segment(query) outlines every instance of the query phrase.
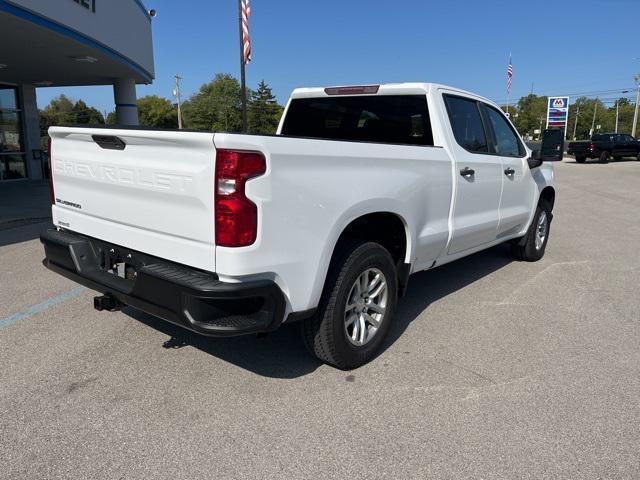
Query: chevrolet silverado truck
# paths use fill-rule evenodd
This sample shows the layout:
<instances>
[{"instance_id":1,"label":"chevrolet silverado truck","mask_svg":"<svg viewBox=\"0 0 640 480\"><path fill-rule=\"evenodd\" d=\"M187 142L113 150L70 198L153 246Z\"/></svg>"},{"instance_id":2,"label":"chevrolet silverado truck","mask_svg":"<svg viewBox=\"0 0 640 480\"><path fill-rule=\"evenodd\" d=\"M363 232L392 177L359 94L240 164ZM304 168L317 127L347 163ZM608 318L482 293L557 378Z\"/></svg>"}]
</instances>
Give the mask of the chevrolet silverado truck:
<instances>
[{"instance_id":1,"label":"chevrolet silverado truck","mask_svg":"<svg viewBox=\"0 0 640 480\"><path fill-rule=\"evenodd\" d=\"M203 335L218 337L271 332L284 324L300 322L303 342L317 359L342 369L354 369L375 357L391 327L397 302L406 290L410 274L437 267L507 241L517 259L536 262L545 254L555 197L553 167L525 146L511 122L494 103L477 95L446 86L419 83L300 89L294 90L275 136L120 128L50 128L53 229L42 234L46 267L101 294L94 299L95 309L115 311L129 305Z\"/></svg>"},{"instance_id":2,"label":"chevrolet silverado truck","mask_svg":"<svg viewBox=\"0 0 640 480\"><path fill-rule=\"evenodd\" d=\"M578 163L584 163L587 158L592 159L596 158L602 163L607 163L613 159L620 160L624 157L633 157L640 161L640 142L630 135L626 134L605 133L603 134L596 134L592 136L591 140L572 142L569 145L567 153L573 155Z\"/></svg>"}]
</instances>

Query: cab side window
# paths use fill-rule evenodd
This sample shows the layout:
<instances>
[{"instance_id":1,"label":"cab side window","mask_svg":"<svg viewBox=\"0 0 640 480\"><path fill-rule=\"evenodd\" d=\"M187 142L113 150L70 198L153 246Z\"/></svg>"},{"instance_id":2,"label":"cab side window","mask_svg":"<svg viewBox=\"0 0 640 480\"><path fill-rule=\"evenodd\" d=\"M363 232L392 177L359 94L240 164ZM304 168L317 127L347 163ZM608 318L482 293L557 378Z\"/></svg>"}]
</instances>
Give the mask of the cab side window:
<instances>
[{"instance_id":1,"label":"cab side window","mask_svg":"<svg viewBox=\"0 0 640 480\"><path fill-rule=\"evenodd\" d=\"M445 95L445 99L450 120L454 135L458 144L467 150L474 153L487 153L489 152L487 139L478 103L473 100L455 96Z\"/></svg>"},{"instance_id":2,"label":"cab side window","mask_svg":"<svg viewBox=\"0 0 640 480\"><path fill-rule=\"evenodd\" d=\"M525 153L524 149L516 133L508 122L503 114L492 107L485 105L485 110L490 124L494 133L494 149L496 154L501 156L518 157L522 157Z\"/></svg>"}]
</instances>

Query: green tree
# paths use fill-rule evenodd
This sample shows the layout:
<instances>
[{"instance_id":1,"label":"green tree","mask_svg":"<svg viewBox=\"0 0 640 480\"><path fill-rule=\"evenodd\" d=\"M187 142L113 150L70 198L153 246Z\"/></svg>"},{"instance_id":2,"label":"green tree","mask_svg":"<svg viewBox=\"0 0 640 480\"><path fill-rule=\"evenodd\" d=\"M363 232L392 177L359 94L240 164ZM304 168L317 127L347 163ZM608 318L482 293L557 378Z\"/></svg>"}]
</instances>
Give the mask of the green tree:
<instances>
[{"instance_id":1,"label":"green tree","mask_svg":"<svg viewBox=\"0 0 640 480\"><path fill-rule=\"evenodd\" d=\"M277 102L276 98L273 94L271 89L263 79L259 85L257 91L252 92L248 108L248 114L249 132L253 134L275 134L282 114L283 108Z\"/></svg>"},{"instance_id":2,"label":"green tree","mask_svg":"<svg viewBox=\"0 0 640 480\"><path fill-rule=\"evenodd\" d=\"M44 109L39 112L39 121L41 133L41 142L44 149L46 146L49 126L65 126L81 124L104 124L104 119L101 113L97 109L88 106L85 102L81 100L74 102L64 95L52 99Z\"/></svg>"},{"instance_id":3,"label":"green tree","mask_svg":"<svg viewBox=\"0 0 640 480\"><path fill-rule=\"evenodd\" d=\"M569 139L573 139L573 132L576 131L576 139L581 140L585 140L590 138L590 131L592 126L595 112L595 125L602 125L601 131L612 131L614 127L610 125L610 116L601 100L584 97L578 97L571 105L569 111L569 122L567 135Z\"/></svg>"},{"instance_id":4,"label":"green tree","mask_svg":"<svg viewBox=\"0 0 640 480\"><path fill-rule=\"evenodd\" d=\"M78 100L74 105L72 111L74 118L74 124L93 125L97 125L104 124L105 122L103 115L96 109L87 105L84 101Z\"/></svg>"},{"instance_id":5,"label":"green tree","mask_svg":"<svg viewBox=\"0 0 640 480\"><path fill-rule=\"evenodd\" d=\"M202 85L199 91L185 103L183 110L185 126L190 129L214 131L238 132L242 130L241 103L241 88L238 80L228 74L217 74L212 82Z\"/></svg>"},{"instance_id":6,"label":"green tree","mask_svg":"<svg viewBox=\"0 0 640 480\"><path fill-rule=\"evenodd\" d=\"M544 129L546 125L546 117L547 113L548 97L544 96L539 96L531 94L520 99L517 104L518 113L517 124L518 129L521 134L533 136L536 129Z\"/></svg>"},{"instance_id":7,"label":"green tree","mask_svg":"<svg viewBox=\"0 0 640 480\"><path fill-rule=\"evenodd\" d=\"M138 100L137 105L138 105L139 121L140 125L159 128L178 128L178 123L177 110L169 100L158 96L153 95L144 97Z\"/></svg>"},{"instance_id":8,"label":"green tree","mask_svg":"<svg viewBox=\"0 0 640 480\"><path fill-rule=\"evenodd\" d=\"M618 133L624 133L631 134L632 130L632 126L635 108L635 102L631 102L628 98L622 98L618 99L619 107L619 116ZM616 107L615 103L610 107L612 122L615 129L615 123Z\"/></svg>"},{"instance_id":9,"label":"green tree","mask_svg":"<svg viewBox=\"0 0 640 480\"><path fill-rule=\"evenodd\" d=\"M70 125L75 123L74 103L69 98L64 95L60 95L59 97L52 99L48 105L40 112L40 125L42 135L46 135L48 128L55 125Z\"/></svg>"}]
</instances>

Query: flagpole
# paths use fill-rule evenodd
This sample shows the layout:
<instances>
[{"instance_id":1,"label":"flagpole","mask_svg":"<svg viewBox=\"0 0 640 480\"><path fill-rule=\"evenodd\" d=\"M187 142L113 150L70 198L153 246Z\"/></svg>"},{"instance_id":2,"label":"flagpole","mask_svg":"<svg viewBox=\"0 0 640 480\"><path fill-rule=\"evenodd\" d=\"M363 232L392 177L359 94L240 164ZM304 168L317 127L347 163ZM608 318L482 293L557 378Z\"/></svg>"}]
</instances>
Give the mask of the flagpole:
<instances>
[{"instance_id":1,"label":"flagpole","mask_svg":"<svg viewBox=\"0 0 640 480\"><path fill-rule=\"evenodd\" d=\"M240 55L241 73L241 92L242 114L242 132L246 134L248 129L247 112L247 103L245 61L244 48L243 35L243 11L242 0L238 0L239 18Z\"/></svg>"}]
</instances>

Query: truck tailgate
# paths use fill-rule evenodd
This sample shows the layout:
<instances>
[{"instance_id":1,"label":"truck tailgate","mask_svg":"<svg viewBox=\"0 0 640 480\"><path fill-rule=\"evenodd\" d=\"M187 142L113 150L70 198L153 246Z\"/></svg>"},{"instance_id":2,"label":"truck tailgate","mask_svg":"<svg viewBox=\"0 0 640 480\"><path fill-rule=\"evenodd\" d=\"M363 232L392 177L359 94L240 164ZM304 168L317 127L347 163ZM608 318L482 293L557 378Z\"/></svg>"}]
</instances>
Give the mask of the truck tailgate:
<instances>
[{"instance_id":1,"label":"truck tailgate","mask_svg":"<svg viewBox=\"0 0 640 480\"><path fill-rule=\"evenodd\" d=\"M52 171L56 203L53 208L53 220L57 226L166 259L207 270L215 271L214 193L215 150L212 133L203 133L125 129L75 128L52 127L49 132L52 139Z\"/></svg>"}]
</instances>

